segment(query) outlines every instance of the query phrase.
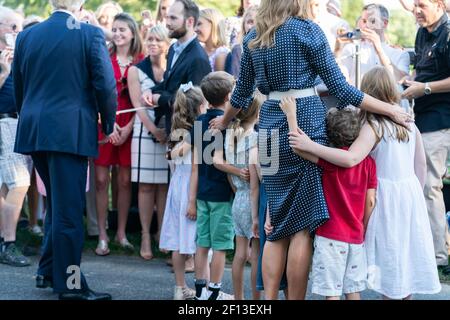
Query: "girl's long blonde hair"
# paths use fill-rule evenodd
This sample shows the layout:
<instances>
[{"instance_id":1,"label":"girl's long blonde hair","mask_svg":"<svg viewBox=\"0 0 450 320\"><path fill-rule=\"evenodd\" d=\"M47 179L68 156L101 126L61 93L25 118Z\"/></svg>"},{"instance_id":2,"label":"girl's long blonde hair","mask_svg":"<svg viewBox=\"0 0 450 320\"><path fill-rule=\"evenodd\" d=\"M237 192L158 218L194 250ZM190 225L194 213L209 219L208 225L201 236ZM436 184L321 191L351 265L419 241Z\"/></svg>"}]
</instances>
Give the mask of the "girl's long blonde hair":
<instances>
[{"instance_id":1,"label":"girl's long blonde hair","mask_svg":"<svg viewBox=\"0 0 450 320\"><path fill-rule=\"evenodd\" d=\"M261 48L267 48L273 46L276 40L275 37L275 33L278 28L286 22L286 20L292 17L298 17L302 19L312 19L311 0L262 0L256 17L256 29L257 37L250 42L249 47L250 49Z\"/></svg>"},{"instance_id":2,"label":"girl's long blonde hair","mask_svg":"<svg viewBox=\"0 0 450 320\"><path fill-rule=\"evenodd\" d=\"M246 109L242 109L237 115L234 122L229 126L230 131L227 132L231 134L229 144L230 150L234 150L234 149L237 144L245 135L244 125L251 121L255 121L259 113L260 109L262 105L267 99L265 95L256 90L253 96L253 100L250 106Z\"/></svg>"},{"instance_id":3,"label":"girl's long blonde hair","mask_svg":"<svg viewBox=\"0 0 450 320\"><path fill-rule=\"evenodd\" d=\"M392 74L384 67L375 67L364 75L361 85L361 91L379 100L392 104L399 104L401 98L396 83ZM385 132L389 132L390 137L396 138L399 142L405 142L409 141L409 135L407 129L395 123L389 118L385 116L368 112L362 109L360 114L362 122L367 121L377 137L378 142L383 138ZM388 124L392 124L393 130L391 128Z\"/></svg>"}]
</instances>

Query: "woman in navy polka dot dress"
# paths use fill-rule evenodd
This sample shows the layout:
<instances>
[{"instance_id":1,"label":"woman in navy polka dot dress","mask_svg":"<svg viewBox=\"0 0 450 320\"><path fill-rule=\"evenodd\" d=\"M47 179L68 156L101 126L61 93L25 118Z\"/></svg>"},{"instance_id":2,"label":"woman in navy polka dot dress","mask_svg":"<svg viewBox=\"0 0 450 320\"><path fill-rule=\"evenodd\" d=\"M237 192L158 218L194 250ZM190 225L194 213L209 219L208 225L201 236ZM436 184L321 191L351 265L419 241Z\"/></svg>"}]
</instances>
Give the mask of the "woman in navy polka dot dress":
<instances>
[{"instance_id":1,"label":"woman in navy polka dot dress","mask_svg":"<svg viewBox=\"0 0 450 320\"><path fill-rule=\"evenodd\" d=\"M285 267L287 271L289 298L303 300L306 292L308 273L312 251L311 234L329 218L322 188L320 169L315 165L299 157L290 149L288 141L288 126L286 118L279 106L280 95L298 94L300 90L314 88L318 75L322 78L332 94L338 98L342 106L349 104L389 116L395 121L405 125L410 118L400 107L395 108L362 93L347 83L336 63L325 36L320 27L311 21L311 5L309 0L263 0L257 16L257 26L246 37L244 41L240 77L231 100L232 105L222 118L215 119L211 124L212 128L223 129L242 108L248 108L255 86L264 94L269 96L269 100L263 104L260 114L260 151L265 144L270 151L271 143L279 144L278 157L275 148L269 158L279 158L270 166L279 165L275 173L262 165L264 180L268 194L270 217L274 232L268 235L263 257L263 276L266 299L277 299L280 280ZM326 108L318 96L310 89L311 95L297 99L297 112L298 126L315 141L322 144L327 144L325 124ZM263 141L262 132L267 132L267 139ZM276 133L278 129L278 139L271 135ZM275 92L278 99L271 98Z\"/></svg>"}]
</instances>

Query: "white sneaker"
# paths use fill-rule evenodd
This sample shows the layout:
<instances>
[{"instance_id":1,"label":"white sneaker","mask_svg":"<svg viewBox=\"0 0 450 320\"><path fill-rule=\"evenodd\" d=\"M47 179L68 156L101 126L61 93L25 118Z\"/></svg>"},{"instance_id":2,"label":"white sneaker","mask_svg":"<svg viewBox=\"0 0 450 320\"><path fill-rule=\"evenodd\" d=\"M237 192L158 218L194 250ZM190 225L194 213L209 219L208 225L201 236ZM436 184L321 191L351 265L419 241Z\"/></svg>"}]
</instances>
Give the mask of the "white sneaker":
<instances>
[{"instance_id":1,"label":"white sneaker","mask_svg":"<svg viewBox=\"0 0 450 320\"><path fill-rule=\"evenodd\" d=\"M196 291L188 287L183 287L175 286L174 295L174 300L193 300L195 297Z\"/></svg>"},{"instance_id":2,"label":"white sneaker","mask_svg":"<svg viewBox=\"0 0 450 320\"><path fill-rule=\"evenodd\" d=\"M204 288L202 288L201 296L200 297L196 297L196 295L194 299L197 300L208 300L209 296L209 293L205 286Z\"/></svg>"},{"instance_id":3,"label":"white sneaker","mask_svg":"<svg viewBox=\"0 0 450 320\"><path fill-rule=\"evenodd\" d=\"M234 295L228 294L221 291L220 291L218 296L217 299L218 300L235 300Z\"/></svg>"}]
</instances>

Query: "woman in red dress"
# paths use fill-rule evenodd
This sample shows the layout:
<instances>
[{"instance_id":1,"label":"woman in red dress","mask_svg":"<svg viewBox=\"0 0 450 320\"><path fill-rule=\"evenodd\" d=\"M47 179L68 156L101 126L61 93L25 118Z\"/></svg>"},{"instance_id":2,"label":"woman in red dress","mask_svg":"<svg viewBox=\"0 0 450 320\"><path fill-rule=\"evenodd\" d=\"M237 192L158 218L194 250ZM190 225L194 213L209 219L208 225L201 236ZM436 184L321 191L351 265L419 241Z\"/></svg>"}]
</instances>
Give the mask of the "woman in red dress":
<instances>
[{"instance_id":1,"label":"woman in red dress","mask_svg":"<svg viewBox=\"0 0 450 320\"><path fill-rule=\"evenodd\" d=\"M96 189L97 210L99 233L99 242L95 253L102 256L109 254L108 239L106 230L108 201L108 188L110 181L110 170L112 166L118 166L118 226L115 240L125 249L133 249L126 236L125 232L131 200L131 134L133 126L135 113L125 113L116 116L115 129L109 141L99 146L99 156L95 161ZM111 44L111 61L117 82L118 104L118 111L133 108L129 95L127 81L129 67L139 62L144 58L142 42L136 21L129 15L125 13L121 13L115 16L112 29L113 37ZM105 138L99 130L100 142Z\"/></svg>"}]
</instances>

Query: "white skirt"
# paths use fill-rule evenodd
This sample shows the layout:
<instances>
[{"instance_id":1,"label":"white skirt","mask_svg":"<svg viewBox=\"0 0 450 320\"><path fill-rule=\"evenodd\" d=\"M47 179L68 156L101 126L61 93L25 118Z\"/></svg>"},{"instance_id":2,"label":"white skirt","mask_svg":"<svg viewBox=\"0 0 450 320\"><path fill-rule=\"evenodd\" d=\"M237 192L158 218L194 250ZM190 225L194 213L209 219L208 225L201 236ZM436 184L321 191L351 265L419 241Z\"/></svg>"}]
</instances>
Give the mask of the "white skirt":
<instances>
[{"instance_id":1,"label":"white skirt","mask_svg":"<svg viewBox=\"0 0 450 320\"><path fill-rule=\"evenodd\" d=\"M166 157L166 145L161 144L153 141L152 135L148 133L145 127L139 122L135 122L133 133L131 148L132 173L131 178L132 182L155 184L167 184L169 181L169 166Z\"/></svg>"}]
</instances>

